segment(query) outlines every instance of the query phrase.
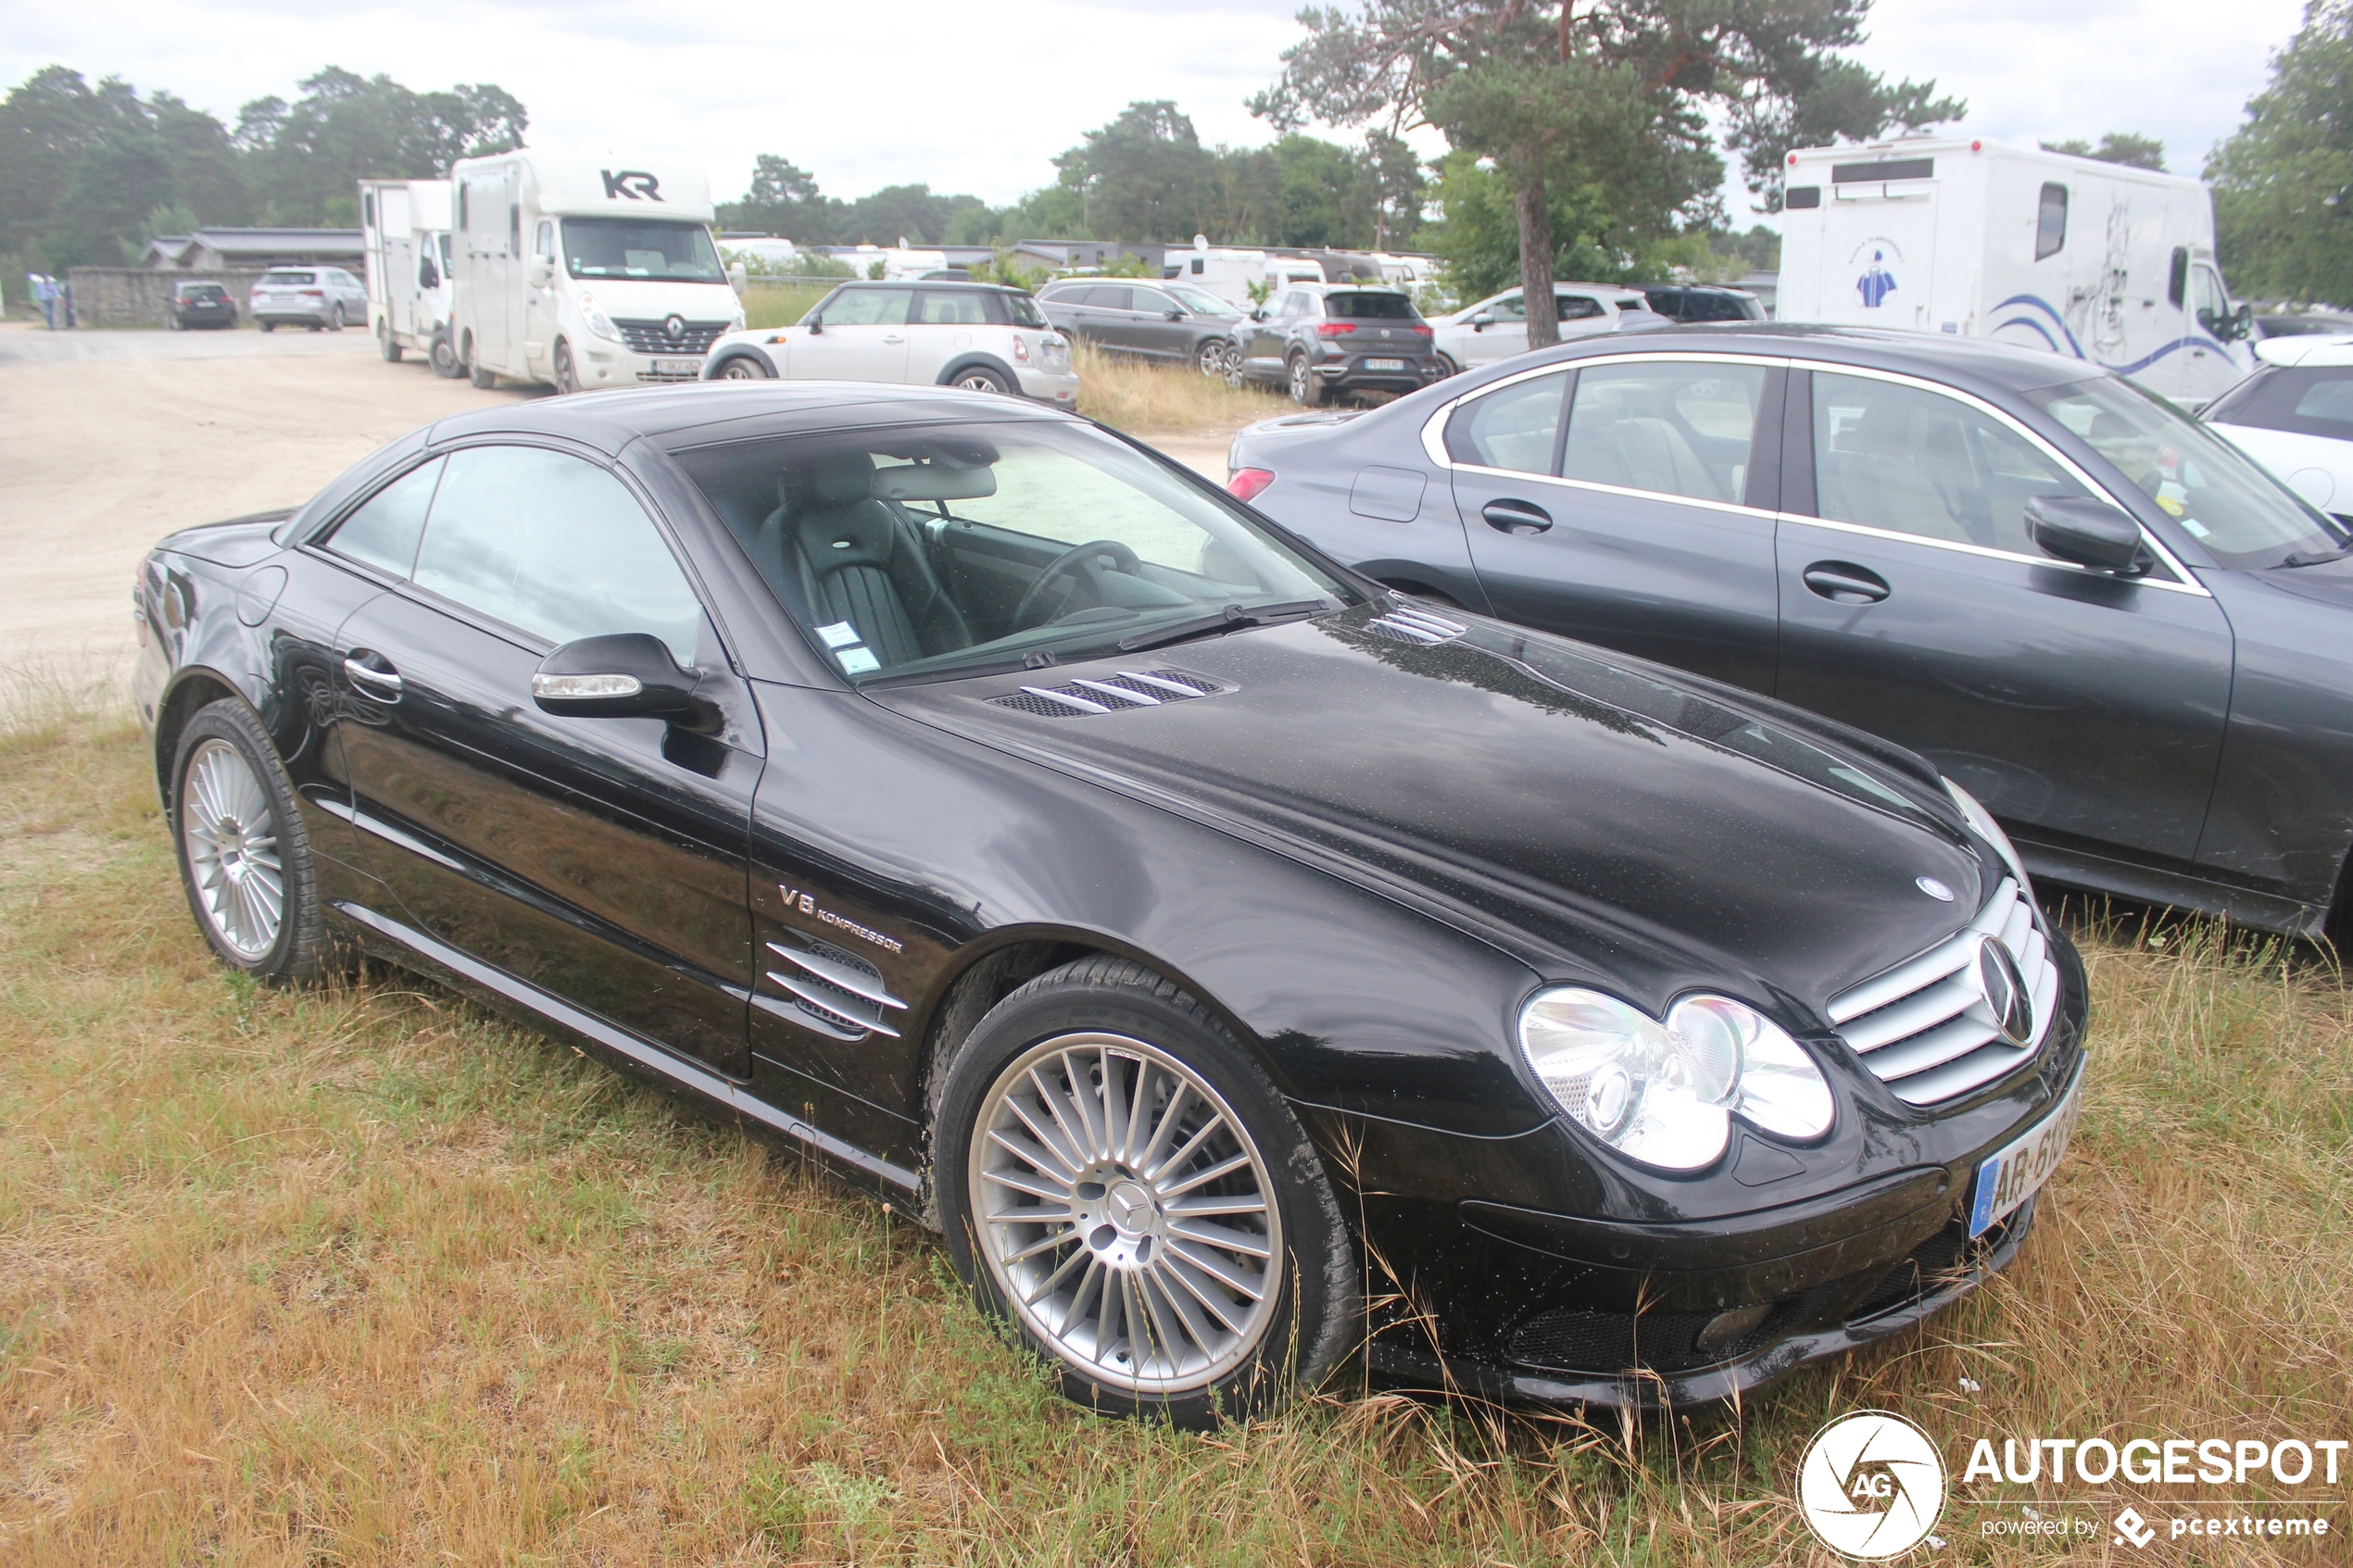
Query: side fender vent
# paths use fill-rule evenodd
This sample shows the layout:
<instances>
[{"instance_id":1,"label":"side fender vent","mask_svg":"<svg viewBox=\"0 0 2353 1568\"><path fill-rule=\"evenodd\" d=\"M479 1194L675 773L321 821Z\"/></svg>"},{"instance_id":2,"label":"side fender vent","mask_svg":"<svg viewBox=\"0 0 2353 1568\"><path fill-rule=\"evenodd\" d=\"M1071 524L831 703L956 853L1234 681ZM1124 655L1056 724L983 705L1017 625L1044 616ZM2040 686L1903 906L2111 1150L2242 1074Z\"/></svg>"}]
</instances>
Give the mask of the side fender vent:
<instances>
[{"instance_id":1,"label":"side fender vent","mask_svg":"<svg viewBox=\"0 0 2353 1568\"><path fill-rule=\"evenodd\" d=\"M1394 608L1365 622L1365 629L1392 640L1420 646L1434 646L1453 641L1466 634L1468 627L1410 605L1401 604Z\"/></svg>"},{"instance_id":2,"label":"side fender vent","mask_svg":"<svg viewBox=\"0 0 2353 1568\"><path fill-rule=\"evenodd\" d=\"M1106 679L1075 678L1057 687L1024 685L1018 693L988 699L993 705L1047 718L1080 718L1154 707L1215 695L1227 688L1204 677L1182 671L1163 670L1147 671L1122 671Z\"/></svg>"}]
</instances>

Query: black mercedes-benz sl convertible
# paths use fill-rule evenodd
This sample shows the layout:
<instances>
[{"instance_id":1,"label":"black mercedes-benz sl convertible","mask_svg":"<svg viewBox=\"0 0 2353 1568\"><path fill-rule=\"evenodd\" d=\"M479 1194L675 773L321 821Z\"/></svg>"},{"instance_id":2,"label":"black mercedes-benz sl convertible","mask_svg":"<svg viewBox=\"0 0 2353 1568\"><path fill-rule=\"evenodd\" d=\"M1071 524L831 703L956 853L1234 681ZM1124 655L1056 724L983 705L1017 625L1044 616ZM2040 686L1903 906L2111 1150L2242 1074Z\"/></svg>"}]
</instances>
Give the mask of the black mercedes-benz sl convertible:
<instances>
[{"instance_id":1,"label":"black mercedes-benz sl convertible","mask_svg":"<svg viewBox=\"0 0 2353 1568\"><path fill-rule=\"evenodd\" d=\"M2085 1060L2083 973L1989 816L1911 754L1704 679L1397 596L1338 566L1180 467L1079 420L996 396L876 386L737 383L549 400L448 419L386 445L296 511L176 533L143 567L136 692L196 922L224 962L271 983L311 980L362 952L436 976L820 1160L929 1220L978 1298L1096 1407L1206 1423L1326 1378L1358 1348L1381 1379L1541 1400L1655 1403L1725 1397L1933 1313L2015 1257L2072 1123Z\"/></svg>"}]
</instances>

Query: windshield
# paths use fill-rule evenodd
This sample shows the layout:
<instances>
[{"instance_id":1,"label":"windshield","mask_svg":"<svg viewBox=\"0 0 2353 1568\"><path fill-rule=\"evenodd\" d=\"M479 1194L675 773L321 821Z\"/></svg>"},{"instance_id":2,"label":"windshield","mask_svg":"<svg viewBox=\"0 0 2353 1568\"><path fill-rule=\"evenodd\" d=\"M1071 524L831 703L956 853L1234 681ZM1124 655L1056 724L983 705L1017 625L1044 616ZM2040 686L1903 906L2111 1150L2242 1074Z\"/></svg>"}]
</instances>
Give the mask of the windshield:
<instances>
[{"instance_id":1,"label":"windshield","mask_svg":"<svg viewBox=\"0 0 2353 1568\"><path fill-rule=\"evenodd\" d=\"M1333 293L1326 297L1328 316L1340 319L1412 320L1418 319L1411 301L1404 295L1390 293Z\"/></svg>"},{"instance_id":2,"label":"windshield","mask_svg":"<svg viewBox=\"0 0 2353 1568\"><path fill-rule=\"evenodd\" d=\"M2119 377L2100 376L2027 392L2024 395L2089 444L2210 551L2220 564L2234 569L2261 569L2284 564L2291 556L2325 555L2346 547L2345 532L2233 447L2165 401Z\"/></svg>"},{"instance_id":3,"label":"windshield","mask_svg":"<svg viewBox=\"0 0 2353 1568\"><path fill-rule=\"evenodd\" d=\"M659 279L700 282L723 282L726 280L707 228L689 222L629 219L566 219L562 220L562 243L570 276L584 279Z\"/></svg>"},{"instance_id":4,"label":"windshield","mask_svg":"<svg viewBox=\"0 0 2353 1568\"><path fill-rule=\"evenodd\" d=\"M1202 290L1176 283L1164 283L1162 287L1189 311L1205 314L1236 314L1236 307L1226 301Z\"/></svg>"},{"instance_id":5,"label":"windshield","mask_svg":"<svg viewBox=\"0 0 2353 1568\"><path fill-rule=\"evenodd\" d=\"M1037 300L1027 293L1009 292L1002 295L1013 325L1045 330L1050 324L1039 309Z\"/></svg>"},{"instance_id":6,"label":"windshield","mask_svg":"<svg viewBox=\"0 0 2353 1568\"><path fill-rule=\"evenodd\" d=\"M728 525L783 607L839 671L856 683L917 677L938 679L1110 655L1164 637L1217 633L1251 624L1253 610L1270 619L1353 603L1357 596L1315 566L1268 537L1222 496L1194 487L1118 440L1075 424L1026 422L771 438L686 451L676 458Z\"/></svg>"}]
</instances>

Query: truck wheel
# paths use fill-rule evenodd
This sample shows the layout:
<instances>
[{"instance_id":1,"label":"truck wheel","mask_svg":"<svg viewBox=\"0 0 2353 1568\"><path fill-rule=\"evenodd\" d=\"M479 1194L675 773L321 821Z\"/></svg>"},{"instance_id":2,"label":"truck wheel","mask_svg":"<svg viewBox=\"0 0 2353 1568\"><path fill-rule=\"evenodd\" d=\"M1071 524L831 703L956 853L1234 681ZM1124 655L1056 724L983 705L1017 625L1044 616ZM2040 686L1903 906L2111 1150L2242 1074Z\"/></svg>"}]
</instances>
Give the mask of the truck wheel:
<instances>
[{"instance_id":1,"label":"truck wheel","mask_svg":"<svg viewBox=\"0 0 2353 1568\"><path fill-rule=\"evenodd\" d=\"M403 357L403 347L394 339L388 322L380 322L378 329L381 354L385 363L400 363Z\"/></svg>"},{"instance_id":2,"label":"truck wheel","mask_svg":"<svg viewBox=\"0 0 2353 1568\"><path fill-rule=\"evenodd\" d=\"M567 340L559 339L555 346L553 357L553 379L559 395L578 393L581 389L572 350Z\"/></svg>"},{"instance_id":3,"label":"truck wheel","mask_svg":"<svg viewBox=\"0 0 2353 1568\"><path fill-rule=\"evenodd\" d=\"M455 379L464 371L446 330L435 331L431 340L428 351L429 363L434 374L446 379Z\"/></svg>"},{"instance_id":4,"label":"truck wheel","mask_svg":"<svg viewBox=\"0 0 2353 1568\"><path fill-rule=\"evenodd\" d=\"M488 390L496 386L497 373L483 367L475 358L473 345L469 338L466 358L472 385L478 389Z\"/></svg>"},{"instance_id":5,"label":"truck wheel","mask_svg":"<svg viewBox=\"0 0 2353 1568\"><path fill-rule=\"evenodd\" d=\"M1291 400L1303 407L1315 408L1325 401L1327 389L1310 366L1305 355L1294 354L1288 362L1288 390Z\"/></svg>"},{"instance_id":6,"label":"truck wheel","mask_svg":"<svg viewBox=\"0 0 2353 1568\"><path fill-rule=\"evenodd\" d=\"M948 1064L932 1138L934 1175L950 1260L984 1311L1059 1371L1065 1395L1102 1414L1162 1418L1192 1429L1251 1417L1327 1378L1354 1346L1361 1312L1353 1245L1333 1189L1302 1127L1257 1062L1199 1001L1172 982L1129 960L1096 955L1036 978L998 1003L960 1045Z\"/></svg>"}]
</instances>

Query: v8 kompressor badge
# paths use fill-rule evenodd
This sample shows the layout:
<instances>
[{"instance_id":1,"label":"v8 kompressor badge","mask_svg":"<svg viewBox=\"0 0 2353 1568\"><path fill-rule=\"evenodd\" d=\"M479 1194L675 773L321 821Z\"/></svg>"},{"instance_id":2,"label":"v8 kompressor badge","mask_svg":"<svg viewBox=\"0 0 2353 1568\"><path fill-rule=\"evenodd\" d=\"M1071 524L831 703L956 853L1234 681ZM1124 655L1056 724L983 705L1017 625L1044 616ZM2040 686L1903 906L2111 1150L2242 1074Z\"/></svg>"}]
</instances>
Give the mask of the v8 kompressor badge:
<instances>
[{"instance_id":1,"label":"v8 kompressor badge","mask_svg":"<svg viewBox=\"0 0 2353 1568\"><path fill-rule=\"evenodd\" d=\"M811 894L779 884L779 892L786 906L882 947L894 954L903 953L903 943L818 906Z\"/></svg>"}]
</instances>

